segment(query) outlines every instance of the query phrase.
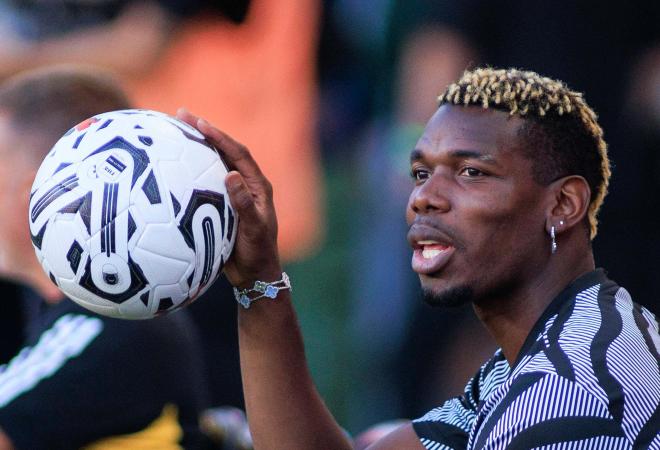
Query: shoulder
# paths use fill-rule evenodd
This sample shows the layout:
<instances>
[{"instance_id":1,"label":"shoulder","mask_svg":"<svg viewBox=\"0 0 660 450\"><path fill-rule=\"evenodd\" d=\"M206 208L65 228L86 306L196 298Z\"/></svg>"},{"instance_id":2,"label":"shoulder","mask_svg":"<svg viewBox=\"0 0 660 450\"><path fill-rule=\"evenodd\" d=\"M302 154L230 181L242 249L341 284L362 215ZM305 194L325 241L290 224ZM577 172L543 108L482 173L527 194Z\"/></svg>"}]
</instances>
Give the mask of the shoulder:
<instances>
[{"instance_id":1,"label":"shoulder","mask_svg":"<svg viewBox=\"0 0 660 450\"><path fill-rule=\"evenodd\" d=\"M68 313L58 318L41 332L34 345L23 348L7 365L0 367L0 408L12 401L15 397L30 390L42 381L59 374L70 364L70 360L77 359L86 354L89 348L95 345L104 330L104 322L98 318L82 314Z\"/></svg>"},{"instance_id":2,"label":"shoulder","mask_svg":"<svg viewBox=\"0 0 660 450\"><path fill-rule=\"evenodd\" d=\"M653 386L660 386L658 349L660 345L657 322L651 313L633 302L628 292L605 278L599 283L580 291L555 314L548 318L530 350L523 356L513 371L513 377L530 372L539 372L555 374L575 382L587 391L606 402L609 396L617 396L616 390L622 389L630 391L645 390L652 395L660 395Z\"/></svg>"},{"instance_id":3,"label":"shoulder","mask_svg":"<svg viewBox=\"0 0 660 450\"><path fill-rule=\"evenodd\" d=\"M614 416L623 420L623 401L627 401L630 409L643 408L641 404L651 402L657 404L660 400L660 373L658 369L660 362L659 354L660 339L657 322L650 312L636 304L626 290L613 284L602 284L599 290L576 296L571 314L557 321L555 337L549 332L547 338L547 352L557 373L573 381L584 389L608 404Z\"/></svg>"},{"instance_id":4,"label":"shoulder","mask_svg":"<svg viewBox=\"0 0 660 450\"><path fill-rule=\"evenodd\" d=\"M607 404L575 382L553 373L535 372L527 372L512 378L498 393L484 409L485 414L478 419L478 424L472 439L473 447L489 449L495 443L505 443L507 449L527 449L562 443L573 444L581 440L591 441L595 448L602 444L602 448L628 448L630 442L624 432L621 424L612 417Z\"/></svg>"}]
</instances>

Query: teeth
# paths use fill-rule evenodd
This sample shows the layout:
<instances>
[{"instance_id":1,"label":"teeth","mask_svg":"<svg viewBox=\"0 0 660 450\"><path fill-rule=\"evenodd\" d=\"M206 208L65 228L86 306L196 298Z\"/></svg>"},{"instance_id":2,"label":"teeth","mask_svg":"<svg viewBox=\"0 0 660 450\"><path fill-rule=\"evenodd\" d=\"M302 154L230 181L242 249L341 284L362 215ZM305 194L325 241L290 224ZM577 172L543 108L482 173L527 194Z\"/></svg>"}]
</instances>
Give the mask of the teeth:
<instances>
[{"instance_id":1,"label":"teeth","mask_svg":"<svg viewBox=\"0 0 660 450\"><path fill-rule=\"evenodd\" d=\"M435 257L439 255L441 252L441 250L435 249L424 249L422 252L422 256L426 259L430 259Z\"/></svg>"},{"instance_id":2,"label":"teeth","mask_svg":"<svg viewBox=\"0 0 660 450\"><path fill-rule=\"evenodd\" d=\"M418 241L418 244L423 246L427 245L431 245L438 244L438 242L433 240L421 240L423 241Z\"/></svg>"}]
</instances>

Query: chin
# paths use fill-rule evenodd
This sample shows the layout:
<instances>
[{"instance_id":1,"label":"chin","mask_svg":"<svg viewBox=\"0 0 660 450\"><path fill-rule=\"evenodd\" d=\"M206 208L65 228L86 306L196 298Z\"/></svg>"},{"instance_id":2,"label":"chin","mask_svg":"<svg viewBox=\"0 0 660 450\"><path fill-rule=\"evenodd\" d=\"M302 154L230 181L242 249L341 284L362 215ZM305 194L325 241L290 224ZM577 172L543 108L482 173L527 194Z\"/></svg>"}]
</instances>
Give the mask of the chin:
<instances>
[{"instance_id":1,"label":"chin","mask_svg":"<svg viewBox=\"0 0 660 450\"><path fill-rule=\"evenodd\" d=\"M474 292L472 288L468 286L457 286L444 289L439 292L423 287L423 291L422 291L424 302L433 307L440 307L455 308L463 306L470 303L474 300Z\"/></svg>"}]
</instances>

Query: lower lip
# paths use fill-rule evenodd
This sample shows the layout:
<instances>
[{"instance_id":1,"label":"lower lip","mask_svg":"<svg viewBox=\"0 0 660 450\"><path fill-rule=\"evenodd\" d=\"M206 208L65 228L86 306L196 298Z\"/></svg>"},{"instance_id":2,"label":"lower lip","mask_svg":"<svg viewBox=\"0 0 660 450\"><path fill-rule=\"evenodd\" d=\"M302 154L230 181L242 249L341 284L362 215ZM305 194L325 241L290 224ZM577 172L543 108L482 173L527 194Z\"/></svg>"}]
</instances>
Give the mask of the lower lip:
<instances>
[{"instance_id":1,"label":"lower lip","mask_svg":"<svg viewBox=\"0 0 660 450\"><path fill-rule=\"evenodd\" d=\"M437 255L431 258L424 258L422 254L422 249L415 249L413 253L411 264L414 271L419 274L425 274L427 275L435 273L443 269L449 261L455 250L455 247L448 247L443 250Z\"/></svg>"}]
</instances>

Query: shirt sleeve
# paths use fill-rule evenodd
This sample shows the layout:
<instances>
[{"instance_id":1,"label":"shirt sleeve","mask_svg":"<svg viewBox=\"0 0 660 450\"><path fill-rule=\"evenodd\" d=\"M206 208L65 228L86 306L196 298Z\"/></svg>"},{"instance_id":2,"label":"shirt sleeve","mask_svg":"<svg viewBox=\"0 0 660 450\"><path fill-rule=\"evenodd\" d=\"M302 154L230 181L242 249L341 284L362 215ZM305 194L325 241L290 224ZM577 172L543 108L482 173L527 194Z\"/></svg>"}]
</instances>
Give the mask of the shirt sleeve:
<instances>
[{"instance_id":1,"label":"shirt sleeve","mask_svg":"<svg viewBox=\"0 0 660 450\"><path fill-rule=\"evenodd\" d=\"M510 371L508 364L501 351L498 350L490 360L480 368L473 378L468 382L462 395L446 401L443 405L430 411L422 417L413 421L413 427L423 445L428 449L441 450L462 450L467 448L468 437L474 425L477 408L483 398L487 398L489 394L507 378Z\"/></svg>"}]
</instances>

